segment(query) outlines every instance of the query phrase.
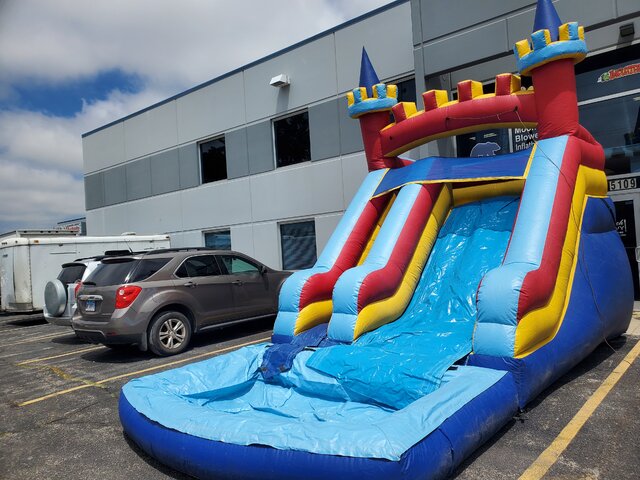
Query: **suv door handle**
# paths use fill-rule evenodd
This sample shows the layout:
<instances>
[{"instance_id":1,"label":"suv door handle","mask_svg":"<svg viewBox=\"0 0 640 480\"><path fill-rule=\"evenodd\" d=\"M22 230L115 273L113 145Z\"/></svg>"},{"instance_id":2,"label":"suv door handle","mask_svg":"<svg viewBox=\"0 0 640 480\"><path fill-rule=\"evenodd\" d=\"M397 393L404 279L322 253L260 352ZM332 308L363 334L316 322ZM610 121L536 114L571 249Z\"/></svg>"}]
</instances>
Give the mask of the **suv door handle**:
<instances>
[{"instance_id":1,"label":"suv door handle","mask_svg":"<svg viewBox=\"0 0 640 480\"><path fill-rule=\"evenodd\" d=\"M193 288L197 286L197 284L191 281L189 281L185 283L184 282L183 286Z\"/></svg>"},{"instance_id":2,"label":"suv door handle","mask_svg":"<svg viewBox=\"0 0 640 480\"><path fill-rule=\"evenodd\" d=\"M231 282L234 285L239 286L244 285L242 284L245 283L240 280L236 280Z\"/></svg>"}]
</instances>

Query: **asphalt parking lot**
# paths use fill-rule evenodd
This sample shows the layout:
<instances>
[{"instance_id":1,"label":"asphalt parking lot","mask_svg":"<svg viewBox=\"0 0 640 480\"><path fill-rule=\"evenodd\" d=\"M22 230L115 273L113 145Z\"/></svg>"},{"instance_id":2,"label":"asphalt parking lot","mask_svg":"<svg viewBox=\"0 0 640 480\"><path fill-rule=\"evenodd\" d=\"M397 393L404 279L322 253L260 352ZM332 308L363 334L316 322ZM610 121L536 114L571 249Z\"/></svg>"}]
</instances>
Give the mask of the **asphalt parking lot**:
<instances>
[{"instance_id":1,"label":"asphalt parking lot","mask_svg":"<svg viewBox=\"0 0 640 480\"><path fill-rule=\"evenodd\" d=\"M117 412L117 400L121 386L132 378L212 357L246 345L269 340L273 320L253 322L196 336L192 348L177 356L161 359L134 349L117 351L79 341L69 328L48 325L38 316L0 317L0 479L36 479L45 478L70 480L91 478L118 479L142 478L146 479L189 478L163 466L143 453L123 435ZM599 348L571 372L557 382L460 467L456 479L515 479L543 478L572 479L640 479L640 416L640 361L629 360L629 354L640 341L640 321L636 319L628 335ZM602 397L602 389L612 385L611 375L625 365L627 369L607 394ZM592 414L584 411L585 404L595 405Z\"/></svg>"}]
</instances>

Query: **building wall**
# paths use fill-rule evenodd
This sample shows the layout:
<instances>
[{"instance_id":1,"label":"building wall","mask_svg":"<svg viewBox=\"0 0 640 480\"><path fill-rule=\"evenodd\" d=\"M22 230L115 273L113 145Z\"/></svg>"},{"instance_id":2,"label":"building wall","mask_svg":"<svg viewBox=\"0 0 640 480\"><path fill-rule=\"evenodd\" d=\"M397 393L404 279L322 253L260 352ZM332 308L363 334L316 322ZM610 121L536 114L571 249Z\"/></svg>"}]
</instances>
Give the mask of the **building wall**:
<instances>
[{"instance_id":1,"label":"building wall","mask_svg":"<svg viewBox=\"0 0 640 480\"><path fill-rule=\"evenodd\" d=\"M515 43L531 35L535 14L536 0L484 0L480 2L473 0L461 0L454 2L446 0L411 0L415 74L418 92L434 89L455 90L457 83L469 79L485 82L490 81L499 73L515 72L517 65L512 51ZM640 3L632 0L555 0L554 5L562 21L578 21L585 26L587 45L591 55L597 55L611 48L618 48L640 40ZM448 139L430 143L420 149L419 156L436 155L449 155L453 153L453 142ZM629 23L635 24L635 36L622 39L618 27Z\"/></svg>"},{"instance_id":2,"label":"building wall","mask_svg":"<svg viewBox=\"0 0 640 480\"><path fill-rule=\"evenodd\" d=\"M359 124L347 117L344 93L356 86L359 75L361 47L366 46L381 78L386 79L413 75L413 62L409 2L398 2L362 20L344 26L231 73L139 113L84 135L83 148L88 232L92 235L116 234L124 231L170 233L175 246L204 245L204 231L230 228L233 248L254 256L272 267L282 266L278 223L300 219L315 219L317 251L321 250L366 173ZM275 167L272 120L304 109L309 113L311 161L283 168ZM201 185L198 142L225 135L228 180ZM286 88L273 88L268 80L281 73L289 75L292 84ZM405 26L391 35L379 35L386 25Z\"/></svg>"},{"instance_id":3,"label":"building wall","mask_svg":"<svg viewBox=\"0 0 640 480\"><path fill-rule=\"evenodd\" d=\"M512 44L530 34L534 17L535 0L459 0L415 0L400 2L261 60L83 136L87 226L89 235L116 234L127 230L143 233L170 233L175 246L204 245L203 232L229 227L233 248L248 253L274 267L282 266L278 223L299 219L315 219L317 252L320 252L366 173L359 124L347 117L344 93L357 85L361 49L364 44L381 79L396 80L415 75L417 95L430 88L455 89L456 82L467 79L489 81L497 74L516 70ZM587 42L593 55L639 41L640 7L634 0L558 0L555 5L562 20L578 19L587 27ZM275 168L272 122L283 115L308 110L312 161L282 168ZM198 142L225 135L228 180L201 185ZM453 142L447 138L416 149L411 155L453 154ZM292 83L287 89L270 87L269 78L282 73L289 75ZM620 39L619 26L630 22L636 26L633 38Z\"/></svg>"}]
</instances>

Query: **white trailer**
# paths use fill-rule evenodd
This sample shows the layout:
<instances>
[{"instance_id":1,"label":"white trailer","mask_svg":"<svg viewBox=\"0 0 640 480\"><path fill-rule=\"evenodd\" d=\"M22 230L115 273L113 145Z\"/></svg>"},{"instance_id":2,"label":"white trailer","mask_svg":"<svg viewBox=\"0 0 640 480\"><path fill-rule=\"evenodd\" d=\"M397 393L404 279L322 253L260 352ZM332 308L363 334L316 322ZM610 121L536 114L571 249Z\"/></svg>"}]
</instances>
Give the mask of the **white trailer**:
<instances>
[{"instance_id":1,"label":"white trailer","mask_svg":"<svg viewBox=\"0 0 640 480\"><path fill-rule=\"evenodd\" d=\"M26 237L8 237L0 238L0 310L7 312L29 312L42 310L44 305L44 293L46 282L56 279L61 269L61 265L80 258L102 255L105 251L120 250L141 251L162 248L170 248L170 237L166 235L130 235L97 237L62 235L60 236Z\"/></svg>"}]
</instances>

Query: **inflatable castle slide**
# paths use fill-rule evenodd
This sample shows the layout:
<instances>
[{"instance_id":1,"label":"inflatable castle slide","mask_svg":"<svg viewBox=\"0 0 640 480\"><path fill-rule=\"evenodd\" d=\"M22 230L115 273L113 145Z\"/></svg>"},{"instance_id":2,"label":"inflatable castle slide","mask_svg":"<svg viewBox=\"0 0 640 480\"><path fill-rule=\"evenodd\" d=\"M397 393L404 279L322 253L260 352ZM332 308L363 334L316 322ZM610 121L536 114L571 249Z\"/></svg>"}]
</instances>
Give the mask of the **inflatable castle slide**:
<instances>
[{"instance_id":1,"label":"inflatable castle slide","mask_svg":"<svg viewBox=\"0 0 640 480\"><path fill-rule=\"evenodd\" d=\"M561 22L550 1L540 1L533 35L514 46L519 74L532 77L533 88L522 89L520 75L500 74L495 79L495 92L484 93L482 84L471 80L458 83L456 100L450 100L446 91L431 90L423 94L424 110L418 111L415 103L398 103L396 86L380 83L364 50L360 86L348 94L348 113L360 122L369 172L314 267L294 273L282 287L272 342L248 347L192 365L133 380L123 387L120 399L120 417L127 436L160 462L199 478L303 479L352 478L385 479L444 478L537 395L607 339L623 334L629 323L633 302L630 267L615 226L614 209L607 195L603 149L579 123L574 68L587 52L582 25ZM538 139L531 149L510 154L467 158L428 157L411 163L398 155L432 140L492 128L528 128L537 127Z\"/></svg>"}]
</instances>

